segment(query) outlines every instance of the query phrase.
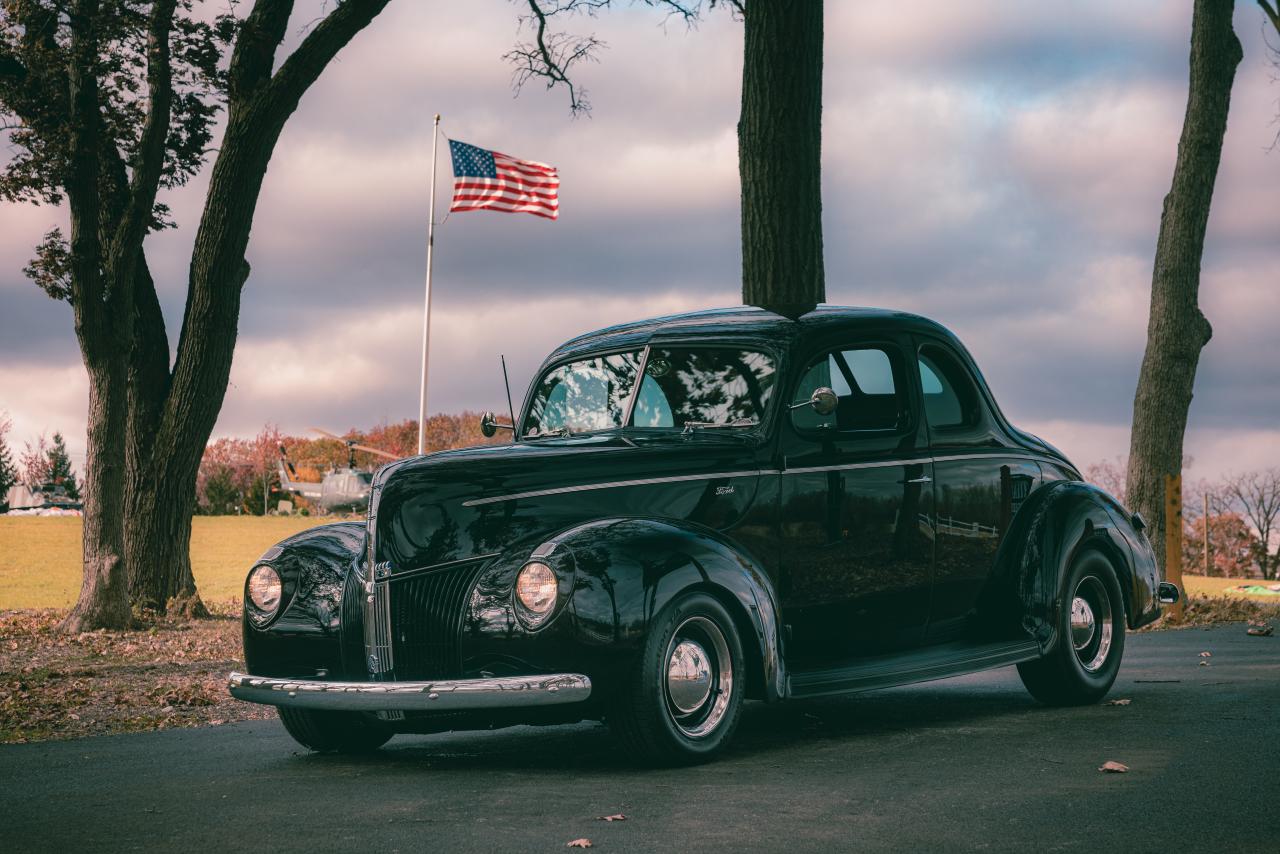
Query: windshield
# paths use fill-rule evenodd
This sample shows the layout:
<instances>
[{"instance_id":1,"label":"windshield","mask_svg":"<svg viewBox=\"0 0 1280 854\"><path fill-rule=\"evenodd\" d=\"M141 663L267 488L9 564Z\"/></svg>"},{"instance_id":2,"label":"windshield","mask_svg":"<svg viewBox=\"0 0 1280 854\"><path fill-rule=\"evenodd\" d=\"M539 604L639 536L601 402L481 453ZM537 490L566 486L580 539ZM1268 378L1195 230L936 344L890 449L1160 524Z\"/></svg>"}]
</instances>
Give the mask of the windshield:
<instances>
[{"instance_id":1,"label":"windshield","mask_svg":"<svg viewBox=\"0 0 1280 854\"><path fill-rule=\"evenodd\" d=\"M639 369L640 351L594 357L558 366L550 370L538 384L525 422L524 435L530 437L567 432L585 432L622 426L627 404Z\"/></svg>"},{"instance_id":2,"label":"windshield","mask_svg":"<svg viewBox=\"0 0 1280 854\"><path fill-rule=\"evenodd\" d=\"M644 428L664 428L682 430L688 427L750 427L760 424L775 385L775 362L769 355L749 350L701 347L655 347L650 352L632 419L632 426Z\"/></svg>"},{"instance_id":3,"label":"windshield","mask_svg":"<svg viewBox=\"0 0 1280 854\"><path fill-rule=\"evenodd\" d=\"M772 357L761 352L725 347L653 347L649 353L643 381L632 405L631 400L641 360L641 351L604 355L567 363L550 369L537 384L524 425L524 436L533 437L604 430L623 427L629 404L633 411L628 426L653 430L677 430L701 428L747 428L759 425L774 390L776 365Z\"/></svg>"}]
</instances>

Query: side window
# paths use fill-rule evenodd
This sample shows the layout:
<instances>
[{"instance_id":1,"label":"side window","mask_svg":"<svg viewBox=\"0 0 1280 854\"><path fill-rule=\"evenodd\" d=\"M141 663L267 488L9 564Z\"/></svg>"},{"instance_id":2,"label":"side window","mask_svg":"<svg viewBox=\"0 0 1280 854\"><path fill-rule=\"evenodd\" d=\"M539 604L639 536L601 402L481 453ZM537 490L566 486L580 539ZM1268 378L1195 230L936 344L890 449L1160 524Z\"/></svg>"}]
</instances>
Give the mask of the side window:
<instances>
[{"instance_id":1,"label":"side window","mask_svg":"<svg viewBox=\"0 0 1280 854\"><path fill-rule=\"evenodd\" d=\"M918 359L925 415L930 429L950 429L971 427L978 423L981 411L978 391L966 368L952 355L942 348L934 345L926 345L920 349Z\"/></svg>"},{"instance_id":2,"label":"side window","mask_svg":"<svg viewBox=\"0 0 1280 854\"><path fill-rule=\"evenodd\" d=\"M806 405L792 411L793 424L799 430L876 431L897 429L905 423L906 403L898 378L902 373L895 369L896 354L879 347L831 351L820 358L804 373L796 391L794 402L806 401L818 387L829 387L837 394L838 402L836 411L824 417Z\"/></svg>"}]
</instances>

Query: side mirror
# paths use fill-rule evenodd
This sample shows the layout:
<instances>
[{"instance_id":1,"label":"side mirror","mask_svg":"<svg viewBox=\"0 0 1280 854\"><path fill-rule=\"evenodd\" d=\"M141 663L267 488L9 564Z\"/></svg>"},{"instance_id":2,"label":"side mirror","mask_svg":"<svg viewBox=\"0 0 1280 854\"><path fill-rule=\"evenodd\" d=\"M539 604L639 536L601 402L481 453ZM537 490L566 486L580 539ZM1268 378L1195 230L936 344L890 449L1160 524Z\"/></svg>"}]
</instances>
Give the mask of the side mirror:
<instances>
[{"instance_id":1,"label":"side mirror","mask_svg":"<svg viewBox=\"0 0 1280 854\"><path fill-rule=\"evenodd\" d=\"M483 436L487 438L493 437L499 429L515 431L513 425L506 424L498 421L494 413L490 411L484 413L481 418L480 427Z\"/></svg>"},{"instance_id":2,"label":"side mirror","mask_svg":"<svg viewBox=\"0 0 1280 854\"><path fill-rule=\"evenodd\" d=\"M808 406L812 408L818 415L824 416L832 414L838 406L838 397L831 387L820 387L815 389L808 400L792 404L789 408L793 410Z\"/></svg>"}]
</instances>

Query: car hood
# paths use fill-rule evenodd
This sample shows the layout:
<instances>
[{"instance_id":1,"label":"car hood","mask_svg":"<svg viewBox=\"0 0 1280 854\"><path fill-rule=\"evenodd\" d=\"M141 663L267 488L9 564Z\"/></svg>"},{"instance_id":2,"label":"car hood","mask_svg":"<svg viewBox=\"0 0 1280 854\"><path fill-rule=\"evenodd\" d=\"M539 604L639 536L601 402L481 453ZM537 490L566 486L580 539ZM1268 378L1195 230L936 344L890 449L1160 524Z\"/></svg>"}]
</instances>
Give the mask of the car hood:
<instances>
[{"instance_id":1,"label":"car hood","mask_svg":"<svg viewBox=\"0 0 1280 854\"><path fill-rule=\"evenodd\" d=\"M557 438L439 452L390 464L378 473L370 507L375 543L375 560L388 562L395 573L496 554L516 545L531 543L578 523L611 516L650 515L690 519L717 527L729 522L751 502L757 477L756 444L740 437L707 433L684 437L670 434L632 439L609 435Z\"/></svg>"}]
</instances>

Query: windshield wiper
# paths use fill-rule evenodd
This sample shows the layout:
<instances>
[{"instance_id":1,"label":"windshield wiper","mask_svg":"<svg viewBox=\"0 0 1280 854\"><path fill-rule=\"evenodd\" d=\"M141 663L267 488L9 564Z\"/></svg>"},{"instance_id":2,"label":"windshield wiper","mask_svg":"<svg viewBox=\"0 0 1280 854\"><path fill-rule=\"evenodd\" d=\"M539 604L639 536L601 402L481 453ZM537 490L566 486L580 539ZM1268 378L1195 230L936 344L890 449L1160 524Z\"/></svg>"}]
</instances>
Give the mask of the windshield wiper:
<instances>
[{"instance_id":1,"label":"windshield wiper","mask_svg":"<svg viewBox=\"0 0 1280 854\"><path fill-rule=\"evenodd\" d=\"M524 439L536 439L556 437L557 438L569 438L577 435L566 426L535 433L525 434Z\"/></svg>"},{"instance_id":2,"label":"windshield wiper","mask_svg":"<svg viewBox=\"0 0 1280 854\"><path fill-rule=\"evenodd\" d=\"M691 435L695 430L704 429L718 429L751 427L758 426L758 420L744 417L728 422L712 422L686 421L683 426L682 435Z\"/></svg>"}]
</instances>

